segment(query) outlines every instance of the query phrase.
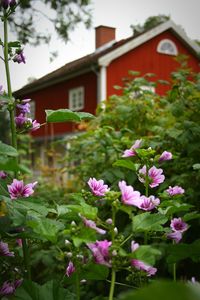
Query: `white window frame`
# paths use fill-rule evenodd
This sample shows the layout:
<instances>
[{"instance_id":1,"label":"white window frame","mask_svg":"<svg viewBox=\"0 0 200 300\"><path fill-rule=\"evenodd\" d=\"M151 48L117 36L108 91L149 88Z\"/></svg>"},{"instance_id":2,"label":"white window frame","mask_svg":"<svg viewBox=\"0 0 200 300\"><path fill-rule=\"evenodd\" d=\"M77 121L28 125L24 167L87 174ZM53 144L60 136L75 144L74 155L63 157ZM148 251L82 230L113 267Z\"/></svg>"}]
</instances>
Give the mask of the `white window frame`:
<instances>
[{"instance_id":1,"label":"white window frame","mask_svg":"<svg viewBox=\"0 0 200 300\"><path fill-rule=\"evenodd\" d=\"M78 111L84 109L85 103L85 96L84 87L82 86L80 86L69 90L69 109L73 111ZM79 98L80 96L81 94L81 99Z\"/></svg>"},{"instance_id":2,"label":"white window frame","mask_svg":"<svg viewBox=\"0 0 200 300\"><path fill-rule=\"evenodd\" d=\"M32 100L29 102L30 106L30 113L29 117L34 120L35 119L36 105L35 101L33 100Z\"/></svg>"},{"instance_id":3,"label":"white window frame","mask_svg":"<svg viewBox=\"0 0 200 300\"><path fill-rule=\"evenodd\" d=\"M164 39L162 40L158 43L157 50L158 53L162 53L163 54L175 56L178 55L178 52L176 44L171 40L169 39ZM164 49L162 48L164 44L170 44L171 48L170 49L166 49L162 50Z\"/></svg>"}]
</instances>

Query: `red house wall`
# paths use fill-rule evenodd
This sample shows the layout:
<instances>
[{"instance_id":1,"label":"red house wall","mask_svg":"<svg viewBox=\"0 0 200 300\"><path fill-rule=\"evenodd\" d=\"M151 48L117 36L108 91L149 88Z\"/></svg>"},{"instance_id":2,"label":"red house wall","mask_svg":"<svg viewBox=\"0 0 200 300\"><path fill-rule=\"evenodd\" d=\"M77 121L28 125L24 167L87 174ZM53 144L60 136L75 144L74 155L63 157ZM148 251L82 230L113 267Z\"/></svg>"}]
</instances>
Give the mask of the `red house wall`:
<instances>
[{"instance_id":1,"label":"red house wall","mask_svg":"<svg viewBox=\"0 0 200 300\"><path fill-rule=\"evenodd\" d=\"M45 123L45 109L52 109L54 110L64 108L68 108L68 102L69 90L80 86L84 86L85 104L83 111L90 112L94 115L97 104L97 79L95 73L89 71L88 73L78 76L75 78L53 85L41 90L32 93L27 95L27 97L35 101L35 119L42 124ZM68 133L72 132L76 129L76 125L73 123L67 122L65 123L51 123L41 127L41 128L34 132L33 131L33 136L39 137L44 136L54 136Z\"/></svg>"},{"instance_id":2,"label":"red house wall","mask_svg":"<svg viewBox=\"0 0 200 300\"><path fill-rule=\"evenodd\" d=\"M179 54L184 54L189 56L189 65L194 71L198 72L200 71L199 62L197 58L192 55L189 51L170 31L166 31L125 54L116 59L108 66L107 71L107 96L115 94L120 94L120 91L114 89L113 86L116 85L122 86L122 79L128 76L128 70L136 71L140 71L142 76L146 73L153 73L157 76L151 78L152 81L155 81L159 79L168 80L170 79L170 73L176 70L180 65L175 60L173 56L164 54L158 53L156 49L159 42L163 39L170 39L176 44ZM162 95L170 88L165 85L160 85L156 88L156 92Z\"/></svg>"}]
</instances>

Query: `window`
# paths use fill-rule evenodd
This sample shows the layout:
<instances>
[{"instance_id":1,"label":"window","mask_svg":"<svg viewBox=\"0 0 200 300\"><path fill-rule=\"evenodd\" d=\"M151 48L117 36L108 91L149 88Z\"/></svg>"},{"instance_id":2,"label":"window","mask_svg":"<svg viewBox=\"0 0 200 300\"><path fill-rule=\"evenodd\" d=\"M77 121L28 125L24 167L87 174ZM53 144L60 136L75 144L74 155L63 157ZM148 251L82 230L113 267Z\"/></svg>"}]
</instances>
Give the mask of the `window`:
<instances>
[{"instance_id":1,"label":"window","mask_svg":"<svg viewBox=\"0 0 200 300\"><path fill-rule=\"evenodd\" d=\"M35 100L34 102L33 100L29 102L30 106L30 115L29 115L31 119L35 119Z\"/></svg>"},{"instance_id":2,"label":"window","mask_svg":"<svg viewBox=\"0 0 200 300\"><path fill-rule=\"evenodd\" d=\"M164 39L160 41L157 47L157 52L164 54L171 55L177 55L178 53L177 47L176 46L174 42L168 39Z\"/></svg>"},{"instance_id":3,"label":"window","mask_svg":"<svg viewBox=\"0 0 200 300\"><path fill-rule=\"evenodd\" d=\"M79 87L69 90L69 109L71 110L76 111L80 110L84 108L84 87Z\"/></svg>"}]
</instances>

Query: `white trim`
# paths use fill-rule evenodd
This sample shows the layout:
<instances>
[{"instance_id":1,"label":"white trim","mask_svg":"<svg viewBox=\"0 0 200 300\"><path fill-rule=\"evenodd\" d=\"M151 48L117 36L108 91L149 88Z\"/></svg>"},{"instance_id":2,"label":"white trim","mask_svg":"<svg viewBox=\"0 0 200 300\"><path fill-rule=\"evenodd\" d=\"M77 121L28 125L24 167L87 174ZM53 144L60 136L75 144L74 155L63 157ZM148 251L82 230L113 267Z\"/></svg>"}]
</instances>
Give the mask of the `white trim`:
<instances>
[{"instance_id":1,"label":"white trim","mask_svg":"<svg viewBox=\"0 0 200 300\"><path fill-rule=\"evenodd\" d=\"M157 52L163 54L171 55L175 56L178 55L178 52L176 44L171 40L169 39L163 39L158 43L157 48ZM170 45L170 49L167 49L165 46L165 49L161 48L166 44L169 44L167 45L166 46Z\"/></svg>"},{"instance_id":2,"label":"white trim","mask_svg":"<svg viewBox=\"0 0 200 300\"><path fill-rule=\"evenodd\" d=\"M106 100L107 96L107 73L106 73L107 71L105 66L102 66L100 69L99 91L99 102L104 101L102 100Z\"/></svg>"},{"instance_id":3,"label":"white trim","mask_svg":"<svg viewBox=\"0 0 200 300\"><path fill-rule=\"evenodd\" d=\"M193 41L189 39L184 31L181 27L176 25L173 21L170 20L166 22L161 24L145 33L135 38L114 50L110 52L99 58L98 62L100 66L104 66L105 67L109 65L113 60L117 58L131 50L137 47L158 35L169 29L173 29L178 36L193 49L196 53L200 52L200 47L193 42Z\"/></svg>"}]
</instances>

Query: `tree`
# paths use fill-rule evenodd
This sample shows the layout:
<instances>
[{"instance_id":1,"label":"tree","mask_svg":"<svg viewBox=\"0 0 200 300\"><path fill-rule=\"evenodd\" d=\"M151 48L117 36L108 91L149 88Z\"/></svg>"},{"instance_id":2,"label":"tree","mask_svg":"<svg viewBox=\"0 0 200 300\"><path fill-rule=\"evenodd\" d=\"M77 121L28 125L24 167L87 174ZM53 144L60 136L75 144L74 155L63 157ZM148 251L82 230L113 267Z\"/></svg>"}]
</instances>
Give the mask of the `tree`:
<instances>
[{"instance_id":1,"label":"tree","mask_svg":"<svg viewBox=\"0 0 200 300\"><path fill-rule=\"evenodd\" d=\"M18 2L18 6L16 9L16 13L10 16L10 22L11 30L15 32L18 38L22 44L28 44L37 45L43 42L48 43L50 40L51 36L45 27L53 25L59 37L66 42L69 40L69 32L75 29L76 25L82 22L88 29L91 25L91 12L89 6L92 0L47 0L43 1L41 0L37 1L33 0L20 0L22 1L15 1Z\"/></svg>"},{"instance_id":2,"label":"tree","mask_svg":"<svg viewBox=\"0 0 200 300\"><path fill-rule=\"evenodd\" d=\"M156 26L169 20L170 18L170 16L159 14L161 15L153 16L148 17L144 23L144 24L141 25L141 24L132 25L130 26L133 31L133 33L134 35L151 29Z\"/></svg>"}]
</instances>

